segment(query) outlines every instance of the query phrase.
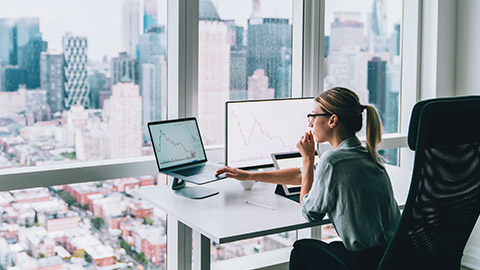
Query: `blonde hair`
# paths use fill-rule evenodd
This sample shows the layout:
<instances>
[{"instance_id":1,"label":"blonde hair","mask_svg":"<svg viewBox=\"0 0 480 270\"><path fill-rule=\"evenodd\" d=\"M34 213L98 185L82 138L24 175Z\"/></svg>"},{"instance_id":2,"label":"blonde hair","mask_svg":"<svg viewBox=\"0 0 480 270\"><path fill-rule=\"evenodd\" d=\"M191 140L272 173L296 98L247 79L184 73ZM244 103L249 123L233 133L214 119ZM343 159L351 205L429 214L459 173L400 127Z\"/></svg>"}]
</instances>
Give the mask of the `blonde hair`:
<instances>
[{"instance_id":1,"label":"blonde hair","mask_svg":"<svg viewBox=\"0 0 480 270\"><path fill-rule=\"evenodd\" d=\"M366 110L367 119L366 124L366 149L373 160L379 165L383 166L383 163L377 151L377 146L381 143L382 127L377 110L371 105L362 105L356 93L349 89L341 87L335 87L326 91L325 91L316 97L315 100L318 104L325 112L339 116L339 121L343 121L343 126L348 134L354 134L362 129L362 116L363 110Z\"/></svg>"}]
</instances>

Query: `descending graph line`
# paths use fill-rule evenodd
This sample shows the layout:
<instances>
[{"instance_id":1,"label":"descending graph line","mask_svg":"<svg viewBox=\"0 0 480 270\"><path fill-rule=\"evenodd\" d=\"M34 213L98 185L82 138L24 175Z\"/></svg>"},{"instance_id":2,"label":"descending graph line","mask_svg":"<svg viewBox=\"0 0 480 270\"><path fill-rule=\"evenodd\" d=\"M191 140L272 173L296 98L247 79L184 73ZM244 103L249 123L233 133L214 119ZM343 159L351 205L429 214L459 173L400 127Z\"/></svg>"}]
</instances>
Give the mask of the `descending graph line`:
<instances>
[{"instance_id":1,"label":"descending graph line","mask_svg":"<svg viewBox=\"0 0 480 270\"><path fill-rule=\"evenodd\" d=\"M257 125L259 129L261 134L265 136L271 140L277 140L277 139L281 142L282 146L286 148L290 148L280 136L270 134L262 125L255 116L254 123L249 133L248 140L244 133L241 126L239 117L237 115L234 110L233 112L232 110L231 118L236 121L238 127L242 138L245 145L249 145L255 128Z\"/></svg>"},{"instance_id":2,"label":"descending graph line","mask_svg":"<svg viewBox=\"0 0 480 270\"><path fill-rule=\"evenodd\" d=\"M157 149L158 152L160 152L162 147L162 136L166 142L174 146L175 147L181 147L185 153L189 154L186 158L180 159L171 160L161 161L161 164L170 163L168 162L177 161L186 160L194 158L196 155L197 154L196 151L191 151L186 148L182 143L173 141L161 130L160 129L159 143Z\"/></svg>"}]
</instances>

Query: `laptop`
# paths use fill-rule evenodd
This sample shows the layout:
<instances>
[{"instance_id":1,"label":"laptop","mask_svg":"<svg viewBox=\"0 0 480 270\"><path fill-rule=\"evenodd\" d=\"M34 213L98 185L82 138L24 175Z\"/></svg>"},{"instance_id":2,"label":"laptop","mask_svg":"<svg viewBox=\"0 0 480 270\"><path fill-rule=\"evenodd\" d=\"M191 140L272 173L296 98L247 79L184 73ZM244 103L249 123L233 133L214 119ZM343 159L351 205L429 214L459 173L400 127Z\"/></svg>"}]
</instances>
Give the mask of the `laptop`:
<instances>
[{"instance_id":1,"label":"laptop","mask_svg":"<svg viewBox=\"0 0 480 270\"><path fill-rule=\"evenodd\" d=\"M148 122L148 128L159 171L170 176L192 183L200 185L225 178L224 176L215 176L216 170L223 166L207 161L207 158L199 130L196 118L191 117L182 119Z\"/></svg>"},{"instance_id":2,"label":"laptop","mask_svg":"<svg viewBox=\"0 0 480 270\"><path fill-rule=\"evenodd\" d=\"M277 170L289 168L299 168L302 166L303 162L300 152L295 151L291 152L273 153L271 155L274 165ZM278 184L275 191L276 194L281 195L297 202L299 202L300 193L301 187L300 185L291 185L281 184L283 185ZM317 151L315 151L315 163L318 162L319 157Z\"/></svg>"}]
</instances>

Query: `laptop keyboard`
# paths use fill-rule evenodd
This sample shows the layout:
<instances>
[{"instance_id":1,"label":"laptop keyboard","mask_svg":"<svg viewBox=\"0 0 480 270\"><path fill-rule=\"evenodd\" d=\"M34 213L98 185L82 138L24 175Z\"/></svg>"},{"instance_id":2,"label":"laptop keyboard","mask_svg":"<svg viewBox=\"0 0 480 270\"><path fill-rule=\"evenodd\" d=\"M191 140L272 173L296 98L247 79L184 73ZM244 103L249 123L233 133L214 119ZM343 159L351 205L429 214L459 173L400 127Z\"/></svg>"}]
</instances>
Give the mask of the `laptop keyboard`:
<instances>
[{"instance_id":1,"label":"laptop keyboard","mask_svg":"<svg viewBox=\"0 0 480 270\"><path fill-rule=\"evenodd\" d=\"M204 164L206 165L201 165L184 169L173 171L176 173L183 176L189 176L207 173L209 172L216 171L217 168L214 166L210 164Z\"/></svg>"}]
</instances>

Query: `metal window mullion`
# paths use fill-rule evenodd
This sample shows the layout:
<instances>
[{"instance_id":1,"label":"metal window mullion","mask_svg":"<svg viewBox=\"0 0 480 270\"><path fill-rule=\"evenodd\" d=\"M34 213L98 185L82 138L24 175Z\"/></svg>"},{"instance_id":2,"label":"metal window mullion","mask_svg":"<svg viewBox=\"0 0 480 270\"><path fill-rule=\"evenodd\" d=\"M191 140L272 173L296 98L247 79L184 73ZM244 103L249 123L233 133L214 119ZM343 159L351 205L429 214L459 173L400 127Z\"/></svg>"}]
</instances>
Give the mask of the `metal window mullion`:
<instances>
[{"instance_id":1,"label":"metal window mullion","mask_svg":"<svg viewBox=\"0 0 480 270\"><path fill-rule=\"evenodd\" d=\"M293 0L293 5L292 46L292 74L291 97L301 97L303 93L303 68L304 34L303 30L304 20L304 1L300 0Z\"/></svg>"},{"instance_id":2,"label":"metal window mullion","mask_svg":"<svg viewBox=\"0 0 480 270\"><path fill-rule=\"evenodd\" d=\"M50 186L112 179L148 175L153 175L158 174L157 166L153 156L100 161L86 162L81 162L73 164L50 165L46 166L5 169L0 170L0 191L4 191L21 189L39 187L46 187Z\"/></svg>"},{"instance_id":3,"label":"metal window mullion","mask_svg":"<svg viewBox=\"0 0 480 270\"><path fill-rule=\"evenodd\" d=\"M303 96L315 96L323 91L324 63L325 36L324 38L325 29L324 25L325 19L325 0L304 0L303 15L303 66Z\"/></svg>"},{"instance_id":4,"label":"metal window mullion","mask_svg":"<svg viewBox=\"0 0 480 270\"><path fill-rule=\"evenodd\" d=\"M168 71L168 118L171 119L188 116L196 116L198 111L198 30L199 2L196 0L169 0L168 5Z\"/></svg>"},{"instance_id":5,"label":"metal window mullion","mask_svg":"<svg viewBox=\"0 0 480 270\"><path fill-rule=\"evenodd\" d=\"M401 134L408 134L410 115L414 105L420 99L421 81L421 53L422 42L421 35L422 7L423 1L411 0L403 0L402 36L401 48L402 56L402 70L400 98L400 125L399 130ZM409 168L413 167L413 153L407 148L400 149L400 167Z\"/></svg>"}]
</instances>

